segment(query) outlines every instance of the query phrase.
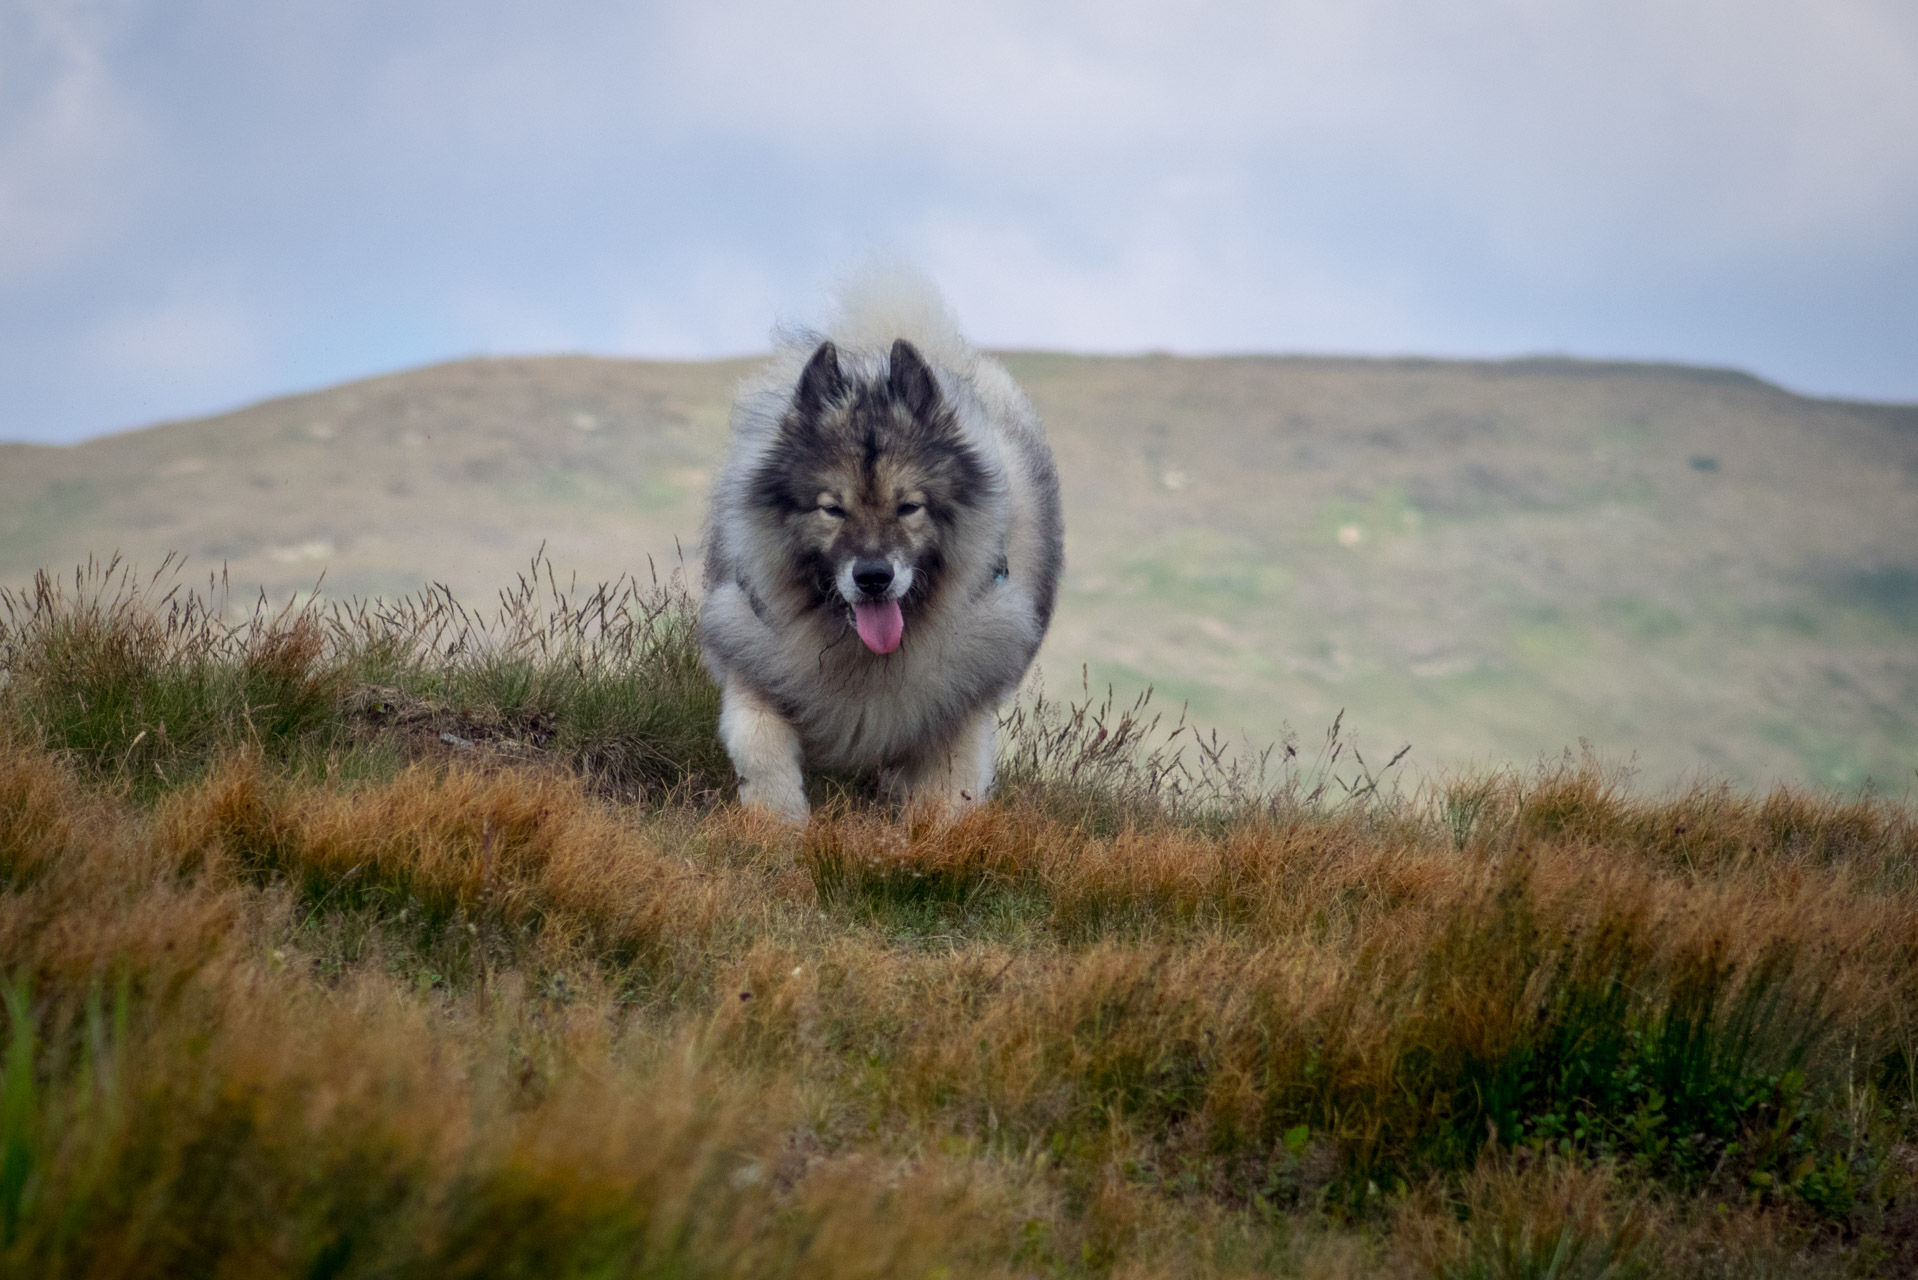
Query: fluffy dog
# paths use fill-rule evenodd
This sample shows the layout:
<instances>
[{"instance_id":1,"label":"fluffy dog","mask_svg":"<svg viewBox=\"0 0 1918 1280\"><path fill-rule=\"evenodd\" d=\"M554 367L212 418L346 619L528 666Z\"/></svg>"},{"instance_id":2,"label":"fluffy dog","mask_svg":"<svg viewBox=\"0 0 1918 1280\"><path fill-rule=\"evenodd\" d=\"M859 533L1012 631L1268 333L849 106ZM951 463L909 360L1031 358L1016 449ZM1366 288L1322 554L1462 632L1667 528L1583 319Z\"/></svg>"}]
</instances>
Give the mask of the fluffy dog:
<instances>
[{"instance_id":1,"label":"fluffy dog","mask_svg":"<svg viewBox=\"0 0 1918 1280\"><path fill-rule=\"evenodd\" d=\"M704 660L722 689L721 735L740 779L740 797L798 822L808 815L802 772L808 765L875 775L884 798L913 806L966 807L984 797L992 783L997 710L1027 672L1050 622L1063 558L1059 483L1037 414L1004 367L968 347L929 285L896 275L871 277L847 290L830 331L789 340L765 371L741 385L732 413L732 451L715 488L704 538L706 591L699 627Z\"/></svg>"}]
</instances>

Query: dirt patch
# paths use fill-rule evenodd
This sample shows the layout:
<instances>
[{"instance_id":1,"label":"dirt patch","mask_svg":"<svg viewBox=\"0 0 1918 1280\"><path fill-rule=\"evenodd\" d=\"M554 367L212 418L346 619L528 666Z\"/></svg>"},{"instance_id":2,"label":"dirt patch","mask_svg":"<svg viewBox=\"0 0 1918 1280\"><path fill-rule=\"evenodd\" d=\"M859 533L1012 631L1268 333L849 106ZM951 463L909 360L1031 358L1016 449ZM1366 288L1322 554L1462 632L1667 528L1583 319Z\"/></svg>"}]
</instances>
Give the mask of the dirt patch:
<instances>
[{"instance_id":1,"label":"dirt patch","mask_svg":"<svg viewBox=\"0 0 1918 1280\"><path fill-rule=\"evenodd\" d=\"M530 760L551 758L557 726L550 712L536 711L509 717L485 708L456 708L391 687L367 685L356 688L348 703L355 724L362 732L401 743L409 758L473 756L479 754Z\"/></svg>"}]
</instances>

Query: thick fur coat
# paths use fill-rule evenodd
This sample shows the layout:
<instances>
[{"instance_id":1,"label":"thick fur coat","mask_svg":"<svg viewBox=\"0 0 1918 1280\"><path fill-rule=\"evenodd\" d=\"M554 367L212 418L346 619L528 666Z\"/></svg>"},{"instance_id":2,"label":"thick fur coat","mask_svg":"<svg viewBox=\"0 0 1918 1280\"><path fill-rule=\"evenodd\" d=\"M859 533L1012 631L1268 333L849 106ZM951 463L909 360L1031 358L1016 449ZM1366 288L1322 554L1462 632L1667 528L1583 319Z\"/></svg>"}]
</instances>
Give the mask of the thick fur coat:
<instances>
[{"instance_id":1,"label":"thick fur coat","mask_svg":"<svg viewBox=\"0 0 1918 1280\"><path fill-rule=\"evenodd\" d=\"M889 799L960 808L982 799L991 786L997 713L1031 665L1051 618L1062 562L1062 524L1057 476L1037 415L1005 368L966 345L934 292L910 277L878 275L850 286L827 333L799 335L740 388L732 414L732 452L716 484L705 534L706 591L699 632L706 663L723 690L721 733L740 779L741 799L798 820L808 813L802 771L811 766L873 774Z\"/></svg>"}]
</instances>

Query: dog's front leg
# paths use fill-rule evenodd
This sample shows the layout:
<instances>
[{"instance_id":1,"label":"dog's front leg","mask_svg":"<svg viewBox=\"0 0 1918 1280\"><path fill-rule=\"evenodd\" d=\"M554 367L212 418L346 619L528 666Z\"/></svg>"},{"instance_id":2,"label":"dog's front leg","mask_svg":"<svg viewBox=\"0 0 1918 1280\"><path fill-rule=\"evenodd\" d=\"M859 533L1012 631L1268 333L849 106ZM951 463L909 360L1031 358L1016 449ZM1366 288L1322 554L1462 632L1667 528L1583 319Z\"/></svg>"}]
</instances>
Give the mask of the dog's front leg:
<instances>
[{"instance_id":1,"label":"dog's front leg","mask_svg":"<svg viewBox=\"0 0 1918 1280\"><path fill-rule=\"evenodd\" d=\"M728 679L723 689L719 732L740 780L739 794L742 804L763 806L789 821L804 823L810 812L804 792L801 743L796 729L766 698L738 679Z\"/></svg>"},{"instance_id":2,"label":"dog's front leg","mask_svg":"<svg viewBox=\"0 0 1918 1280\"><path fill-rule=\"evenodd\" d=\"M997 712L989 706L968 716L948 743L927 753L901 772L900 785L908 810L943 810L950 813L967 810L985 799L993 783Z\"/></svg>"}]
</instances>

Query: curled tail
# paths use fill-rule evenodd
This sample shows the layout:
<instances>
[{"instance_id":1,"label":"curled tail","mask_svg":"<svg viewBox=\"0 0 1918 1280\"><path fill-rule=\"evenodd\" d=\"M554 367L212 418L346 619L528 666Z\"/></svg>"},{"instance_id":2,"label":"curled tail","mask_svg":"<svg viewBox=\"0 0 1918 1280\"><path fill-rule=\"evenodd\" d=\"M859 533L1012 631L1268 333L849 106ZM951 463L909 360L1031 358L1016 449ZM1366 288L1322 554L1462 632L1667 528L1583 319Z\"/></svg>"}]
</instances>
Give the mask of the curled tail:
<instances>
[{"instance_id":1,"label":"curled tail","mask_svg":"<svg viewBox=\"0 0 1918 1280\"><path fill-rule=\"evenodd\" d=\"M886 352L896 338L905 338L934 364L959 373L971 372L976 357L934 282L908 264L875 260L850 272L837 284L834 314L824 334L844 349L865 352Z\"/></svg>"}]
</instances>

